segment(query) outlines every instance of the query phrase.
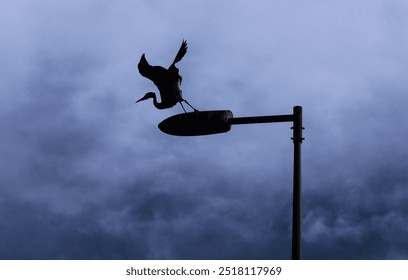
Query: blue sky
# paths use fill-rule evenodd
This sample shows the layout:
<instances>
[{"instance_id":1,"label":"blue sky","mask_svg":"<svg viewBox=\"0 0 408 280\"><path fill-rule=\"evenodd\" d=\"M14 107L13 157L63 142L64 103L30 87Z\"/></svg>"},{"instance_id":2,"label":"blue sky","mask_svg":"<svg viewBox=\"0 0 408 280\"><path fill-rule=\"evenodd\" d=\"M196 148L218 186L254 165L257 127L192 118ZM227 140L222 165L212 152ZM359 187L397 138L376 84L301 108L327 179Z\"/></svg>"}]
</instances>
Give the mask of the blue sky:
<instances>
[{"instance_id":1,"label":"blue sky","mask_svg":"<svg viewBox=\"0 0 408 280\"><path fill-rule=\"evenodd\" d=\"M143 52L152 65L170 66L183 39L187 40L189 48L185 57L177 65L183 78L183 96L199 110L230 110L237 116L290 114L295 105L303 106L304 119L303 166L303 256L307 259L406 259L408 255L407 235L408 199L408 153L405 146L408 123L406 112L408 61L408 3L399 0L349 1L210 1L61 1L5 0L0 13L0 60L0 130L0 259L289 259L291 250L292 148L290 124L235 125L229 133L203 137L176 137L163 134L156 126L165 118L183 112L179 105L167 110L156 110L150 102L133 103L149 91L157 91L154 85L138 73L137 64Z\"/></svg>"}]
</instances>

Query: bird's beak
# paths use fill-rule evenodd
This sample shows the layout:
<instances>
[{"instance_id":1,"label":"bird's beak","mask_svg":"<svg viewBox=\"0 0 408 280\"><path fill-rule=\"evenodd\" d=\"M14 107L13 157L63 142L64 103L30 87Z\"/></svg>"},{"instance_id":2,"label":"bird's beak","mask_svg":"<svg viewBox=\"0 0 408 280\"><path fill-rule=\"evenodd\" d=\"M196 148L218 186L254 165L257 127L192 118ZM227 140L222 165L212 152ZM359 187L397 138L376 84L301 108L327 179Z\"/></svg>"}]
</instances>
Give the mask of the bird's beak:
<instances>
[{"instance_id":1,"label":"bird's beak","mask_svg":"<svg viewBox=\"0 0 408 280\"><path fill-rule=\"evenodd\" d=\"M137 103L141 101L146 100L145 96L144 98L143 96L142 98L136 101L135 103Z\"/></svg>"}]
</instances>

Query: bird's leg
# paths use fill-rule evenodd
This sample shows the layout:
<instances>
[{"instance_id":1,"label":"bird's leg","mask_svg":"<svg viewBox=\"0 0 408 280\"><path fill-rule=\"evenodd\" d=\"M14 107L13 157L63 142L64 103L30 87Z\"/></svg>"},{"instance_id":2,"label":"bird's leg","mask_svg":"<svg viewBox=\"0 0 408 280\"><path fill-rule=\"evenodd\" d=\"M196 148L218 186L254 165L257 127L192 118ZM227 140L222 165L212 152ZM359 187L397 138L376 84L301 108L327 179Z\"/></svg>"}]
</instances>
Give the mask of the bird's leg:
<instances>
[{"instance_id":1,"label":"bird's leg","mask_svg":"<svg viewBox=\"0 0 408 280\"><path fill-rule=\"evenodd\" d=\"M179 102L183 109L185 113L187 113L181 101L179 101Z\"/></svg>"},{"instance_id":2,"label":"bird's leg","mask_svg":"<svg viewBox=\"0 0 408 280\"><path fill-rule=\"evenodd\" d=\"M195 112L198 112L198 110L194 108L190 103L189 105L189 102L183 99L182 101L186 102L186 104L190 106ZM181 103L181 102L180 101L180 103Z\"/></svg>"}]
</instances>

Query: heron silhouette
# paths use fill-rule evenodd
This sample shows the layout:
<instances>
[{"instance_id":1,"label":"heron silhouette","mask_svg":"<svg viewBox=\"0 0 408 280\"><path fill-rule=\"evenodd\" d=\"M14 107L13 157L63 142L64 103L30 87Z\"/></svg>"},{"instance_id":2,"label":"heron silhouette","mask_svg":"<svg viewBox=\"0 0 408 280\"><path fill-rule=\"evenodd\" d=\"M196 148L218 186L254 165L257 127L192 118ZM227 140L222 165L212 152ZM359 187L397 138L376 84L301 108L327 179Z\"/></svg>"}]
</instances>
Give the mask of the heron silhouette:
<instances>
[{"instance_id":1,"label":"heron silhouette","mask_svg":"<svg viewBox=\"0 0 408 280\"><path fill-rule=\"evenodd\" d=\"M186 114L186 111L182 103L183 101L195 111L198 111L182 97L182 91L180 87L182 80L182 76L179 75L179 69L174 65L183 58L187 51L187 42L183 40L180 48L172 64L166 69L160 66L151 66L147 61L144 53L141 57L138 68L141 75L151 80L156 85L160 92L161 102L159 103L154 92L148 92L140 99L135 103L152 98L154 106L158 109L162 109L171 108L179 102Z\"/></svg>"}]
</instances>

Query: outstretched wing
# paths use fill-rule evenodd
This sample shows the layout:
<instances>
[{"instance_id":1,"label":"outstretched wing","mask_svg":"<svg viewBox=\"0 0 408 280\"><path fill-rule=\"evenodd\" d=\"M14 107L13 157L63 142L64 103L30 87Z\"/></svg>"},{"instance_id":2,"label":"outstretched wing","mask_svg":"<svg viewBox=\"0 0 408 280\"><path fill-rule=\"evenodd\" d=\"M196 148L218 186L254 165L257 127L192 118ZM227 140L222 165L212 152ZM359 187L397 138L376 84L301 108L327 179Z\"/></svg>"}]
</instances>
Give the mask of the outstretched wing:
<instances>
[{"instance_id":1,"label":"outstretched wing","mask_svg":"<svg viewBox=\"0 0 408 280\"><path fill-rule=\"evenodd\" d=\"M139 73L143 76L151 80L152 80L156 85L161 78L162 80L163 75L165 75L166 69L160 66L150 66L145 57L145 54L143 54L138 65Z\"/></svg>"},{"instance_id":2,"label":"outstretched wing","mask_svg":"<svg viewBox=\"0 0 408 280\"><path fill-rule=\"evenodd\" d=\"M171 66L172 66L178 62L183 58L187 51L187 43L185 39L184 41L183 39L182 44L173 62Z\"/></svg>"}]
</instances>

